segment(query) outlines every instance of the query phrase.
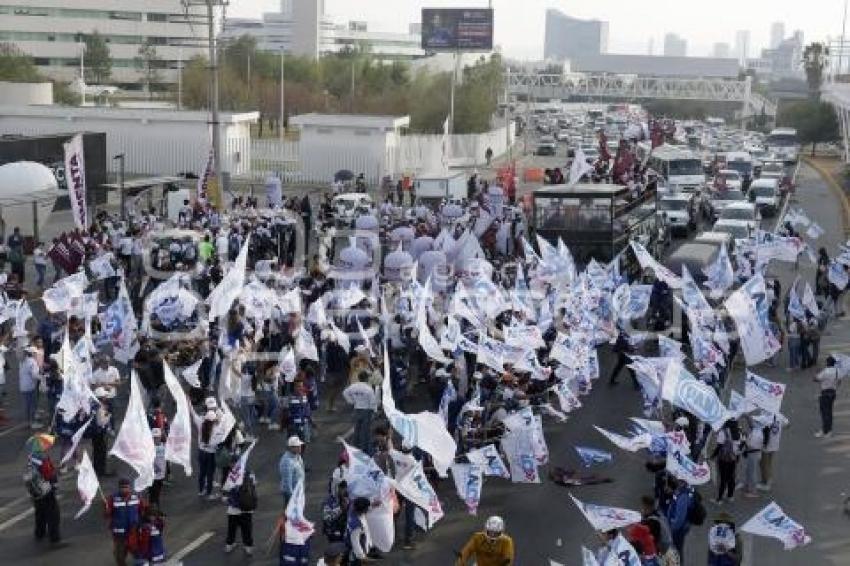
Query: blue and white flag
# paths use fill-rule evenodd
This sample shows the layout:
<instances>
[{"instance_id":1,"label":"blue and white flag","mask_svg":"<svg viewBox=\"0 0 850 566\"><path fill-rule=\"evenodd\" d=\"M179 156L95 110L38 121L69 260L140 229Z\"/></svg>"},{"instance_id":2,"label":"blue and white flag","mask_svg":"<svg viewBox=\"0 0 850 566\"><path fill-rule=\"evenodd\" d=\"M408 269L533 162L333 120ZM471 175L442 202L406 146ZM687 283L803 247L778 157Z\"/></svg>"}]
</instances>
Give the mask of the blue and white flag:
<instances>
[{"instance_id":1,"label":"blue and white flag","mask_svg":"<svg viewBox=\"0 0 850 566\"><path fill-rule=\"evenodd\" d=\"M451 379L449 379L443 391L438 408L438 412L443 421L447 425L448 423L448 413L450 404L457 399L457 392Z\"/></svg>"},{"instance_id":2,"label":"blue and white flag","mask_svg":"<svg viewBox=\"0 0 850 566\"><path fill-rule=\"evenodd\" d=\"M617 537L614 541L604 563L599 566L641 566L642 563L639 555L633 546L619 533Z\"/></svg>"},{"instance_id":3,"label":"blue and white flag","mask_svg":"<svg viewBox=\"0 0 850 566\"><path fill-rule=\"evenodd\" d=\"M628 318L633 319L643 317L646 313L650 302L652 291L652 285L637 285L633 284L630 288L628 304L625 311Z\"/></svg>"},{"instance_id":4,"label":"blue and white flag","mask_svg":"<svg viewBox=\"0 0 850 566\"><path fill-rule=\"evenodd\" d=\"M662 398L677 407L686 410L711 426L715 431L719 430L729 417L729 413L723 405L714 389L708 385L698 380L686 370L680 362L672 362L668 366L662 386Z\"/></svg>"},{"instance_id":5,"label":"blue and white flag","mask_svg":"<svg viewBox=\"0 0 850 566\"><path fill-rule=\"evenodd\" d=\"M251 444L240 456L236 463L231 468L222 489L223 493L229 491L243 484L247 468L247 462L249 457L257 443L255 439Z\"/></svg>"},{"instance_id":6,"label":"blue and white flag","mask_svg":"<svg viewBox=\"0 0 850 566\"><path fill-rule=\"evenodd\" d=\"M659 352L661 357L670 358L674 358L681 361L685 356L682 352L682 344L678 341L660 334L658 336Z\"/></svg>"},{"instance_id":7,"label":"blue and white flag","mask_svg":"<svg viewBox=\"0 0 850 566\"><path fill-rule=\"evenodd\" d=\"M746 402L767 412L774 415L779 413L786 388L786 385L771 381L757 375L751 371L747 371L745 382L745 397Z\"/></svg>"},{"instance_id":8,"label":"blue and white flag","mask_svg":"<svg viewBox=\"0 0 850 566\"><path fill-rule=\"evenodd\" d=\"M802 302L803 306L807 309L816 317L818 317L820 312L813 292L811 287L809 283L805 282L804 292L803 293Z\"/></svg>"},{"instance_id":9,"label":"blue and white flag","mask_svg":"<svg viewBox=\"0 0 850 566\"><path fill-rule=\"evenodd\" d=\"M467 459L472 463L480 466L485 476L490 476L501 477L507 479L511 477L508 468L503 461L495 445L489 444L471 451L466 454Z\"/></svg>"},{"instance_id":10,"label":"blue and white flag","mask_svg":"<svg viewBox=\"0 0 850 566\"><path fill-rule=\"evenodd\" d=\"M848 284L848 275L844 265L834 260L829 266L827 274L827 278L829 282L836 286L839 290L843 290Z\"/></svg>"},{"instance_id":11,"label":"blue and white flag","mask_svg":"<svg viewBox=\"0 0 850 566\"><path fill-rule=\"evenodd\" d=\"M803 527L788 516L784 512L775 502L771 502L743 525L740 531L762 536L775 538L783 542L785 550L790 550L799 546L809 544L812 540Z\"/></svg>"},{"instance_id":12,"label":"blue and white flag","mask_svg":"<svg viewBox=\"0 0 850 566\"><path fill-rule=\"evenodd\" d=\"M553 388L558 398L562 413L569 413L576 409L581 408L582 404L570 387L570 381L566 379L563 379L558 381L556 385Z\"/></svg>"},{"instance_id":13,"label":"blue and white flag","mask_svg":"<svg viewBox=\"0 0 850 566\"><path fill-rule=\"evenodd\" d=\"M431 528L444 514L441 504L433 487L427 479L421 461L416 461L409 471L392 482L396 488L405 498L427 513L426 530Z\"/></svg>"},{"instance_id":14,"label":"blue and white flag","mask_svg":"<svg viewBox=\"0 0 850 566\"><path fill-rule=\"evenodd\" d=\"M642 269L651 269L657 279L664 281L672 289L681 289L682 285L682 280L677 276L668 268L657 261L646 249L643 245L633 239L630 243Z\"/></svg>"},{"instance_id":15,"label":"blue and white flag","mask_svg":"<svg viewBox=\"0 0 850 566\"><path fill-rule=\"evenodd\" d=\"M650 434L646 433L636 435L632 437L628 437L615 433L609 431L601 427L594 425L594 428L618 447L630 452L636 452L641 449L649 448L652 439Z\"/></svg>"},{"instance_id":16,"label":"blue and white flag","mask_svg":"<svg viewBox=\"0 0 850 566\"><path fill-rule=\"evenodd\" d=\"M641 513L627 509L584 503L570 494L570 497L594 529L596 531L606 532L615 529L623 528L642 521Z\"/></svg>"},{"instance_id":17,"label":"blue and white flag","mask_svg":"<svg viewBox=\"0 0 850 566\"><path fill-rule=\"evenodd\" d=\"M705 462L701 464L695 462L686 454L684 450L668 442L667 458L666 463L666 470L675 477L680 480L684 481L690 485L702 485L710 481L711 476L709 464Z\"/></svg>"},{"instance_id":18,"label":"blue and white flag","mask_svg":"<svg viewBox=\"0 0 850 566\"><path fill-rule=\"evenodd\" d=\"M726 300L725 305L727 311L736 324L741 348L748 366L756 365L771 357L781 349L781 345L770 329L767 317L767 304L766 291L763 276L760 274L753 277Z\"/></svg>"},{"instance_id":19,"label":"blue and white flag","mask_svg":"<svg viewBox=\"0 0 850 566\"><path fill-rule=\"evenodd\" d=\"M598 449L587 447L575 446L575 449L581 460L584 467L588 468L595 464L605 464L613 461L613 454Z\"/></svg>"},{"instance_id":20,"label":"blue and white flag","mask_svg":"<svg viewBox=\"0 0 850 566\"><path fill-rule=\"evenodd\" d=\"M704 285L711 290L710 295L713 298L720 298L726 290L730 288L734 282L734 271L725 246L720 246L720 250L714 263L703 270L708 279Z\"/></svg>"},{"instance_id":21,"label":"blue and white flag","mask_svg":"<svg viewBox=\"0 0 850 566\"><path fill-rule=\"evenodd\" d=\"M315 533L314 524L306 519L304 515L305 502L304 481L302 478L294 489L285 509L285 527L284 531L285 539L285 543L296 545L305 545L307 540Z\"/></svg>"},{"instance_id":22,"label":"blue and white flag","mask_svg":"<svg viewBox=\"0 0 850 566\"><path fill-rule=\"evenodd\" d=\"M117 299L106 308L101 318L102 326L102 334L108 338L112 345L114 358L121 363L125 363L134 358L139 349L137 334L138 325L124 281L122 279Z\"/></svg>"},{"instance_id":23,"label":"blue and white flag","mask_svg":"<svg viewBox=\"0 0 850 566\"><path fill-rule=\"evenodd\" d=\"M483 471L481 467L475 464L470 464L456 463L451 466L451 470L457 492L459 496L464 502L469 513L473 515L477 514L477 510L479 505L482 491L482 477Z\"/></svg>"},{"instance_id":24,"label":"blue and white flag","mask_svg":"<svg viewBox=\"0 0 850 566\"><path fill-rule=\"evenodd\" d=\"M788 313L792 317L798 320L805 320L805 309L796 290L797 281L795 280L789 291Z\"/></svg>"}]
</instances>

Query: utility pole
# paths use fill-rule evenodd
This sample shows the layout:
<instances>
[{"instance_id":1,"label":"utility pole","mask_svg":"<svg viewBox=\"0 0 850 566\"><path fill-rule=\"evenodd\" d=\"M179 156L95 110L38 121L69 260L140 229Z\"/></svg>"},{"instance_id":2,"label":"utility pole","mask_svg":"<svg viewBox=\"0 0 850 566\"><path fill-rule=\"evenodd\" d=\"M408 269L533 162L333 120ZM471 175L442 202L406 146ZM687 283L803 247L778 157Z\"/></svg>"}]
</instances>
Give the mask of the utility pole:
<instances>
[{"instance_id":1,"label":"utility pole","mask_svg":"<svg viewBox=\"0 0 850 566\"><path fill-rule=\"evenodd\" d=\"M842 69L843 63L843 57L845 45L846 29L847 18L848 2L849 1L845 0L844 5L844 9L842 27L841 42L839 50L838 69L837 67L836 73L837 77L840 77Z\"/></svg>"},{"instance_id":2,"label":"utility pole","mask_svg":"<svg viewBox=\"0 0 850 566\"><path fill-rule=\"evenodd\" d=\"M286 98L285 83L286 85L286 68L284 64L286 60L286 51L283 50L283 46L281 44L280 51L280 123L277 128L280 138L281 143L283 143L283 137L285 132L284 125L284 119L286 118L286 114L284 113Z\"/></svg>"},{"instance_id":3,"label":"utility pole","mask_svg":"<svg viewBox=\"0 0 850 566\"><path fill-rule=\"evenodd\" d=\"M218 186L219 194L223 196L226 188L223 183L221 164L221 147L219 109L220 105L218 53L215 23L215 9L219 7L223 8L228 5L228 0L182 0L187 9L192 6L206 6L208 40L209 44L210 122L212 133L213 156L215 176Z\"/></svg>"},{"instance_id":4,"label":"utility pole","mask_svg":"<svg viewBox=\"0 0 850 566\"><path fill-rule=\"evenodd\" d=\"M453 68L451 80L450 97L449 128L449 135L453 135L455 131L455 94L457 77L460 58L458 52L456 50L454 54Z\"/></svg>"}]
</instances>

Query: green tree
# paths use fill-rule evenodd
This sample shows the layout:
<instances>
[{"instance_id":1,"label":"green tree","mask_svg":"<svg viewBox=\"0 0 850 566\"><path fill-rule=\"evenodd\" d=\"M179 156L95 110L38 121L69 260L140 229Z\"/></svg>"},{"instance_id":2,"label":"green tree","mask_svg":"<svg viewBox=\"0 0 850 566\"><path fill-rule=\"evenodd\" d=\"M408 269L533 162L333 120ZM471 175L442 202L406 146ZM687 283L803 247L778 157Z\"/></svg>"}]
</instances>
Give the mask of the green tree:
<instances>
[{"instance_id":1,"label":"green tree","mask_svg":"<svg viewBox=\"0 0 850 566\"><path fill-rule=\"evenodd\" d=\"M86 35L83 38L85 48L83 60L85 72L85 80L90 83L99 84L103 84L110 78L112 69L112 61L108 44L96 29L92 34Z\"/></svg>"},{"instance_id":2,"label":"green tree","mask_svg":"<svg viewBox=\"0 0 850 566\"><path fill-rule=\"evenodd\" d=\"M815 42L805 47L803 54L803 65L809 89L810 98L815 101L819 100L820 94L820 90L823 80L823 72L828 62L829 50L824 44Z\"/></svg>"},{"instance_id":3,"label":"green tree","mask_svg":"<svg viewBox=\"0 0 850 566\"><path fill-rule=\"evenodd\" d=\"M818 143L824 143L838 140L840 136L838 120L834 110L830 104L817 101L805 101L783 106L778 121L780 125L796 128L801 144L812 144L812 156L816 156L816 148Z\"/></svg>"},{"instance_id":4,"label":"green tree","mask_svg":"<svg viewBox=\"0 0 850 566\"><path fill-rule=\"evenodd\" d=\"M0 80L16 82L35 82L43 80L30 56L12 44L6 43L0 43Z\"/></svg>"},{"instance_id":5,"label":"green tree","mask_svg":"<svg viewBox=\"0 0 850 566\"><path fill-rule=\"evenodd\" d=\"M139 81L142 85L145 92L150 94L154 86L162 82L160 70L162 67L163 61L159 56L154 45L148 40L138 48L137 56L134 59L135 65L140 73L140 77Z\"/></svg>"}]
</instances>

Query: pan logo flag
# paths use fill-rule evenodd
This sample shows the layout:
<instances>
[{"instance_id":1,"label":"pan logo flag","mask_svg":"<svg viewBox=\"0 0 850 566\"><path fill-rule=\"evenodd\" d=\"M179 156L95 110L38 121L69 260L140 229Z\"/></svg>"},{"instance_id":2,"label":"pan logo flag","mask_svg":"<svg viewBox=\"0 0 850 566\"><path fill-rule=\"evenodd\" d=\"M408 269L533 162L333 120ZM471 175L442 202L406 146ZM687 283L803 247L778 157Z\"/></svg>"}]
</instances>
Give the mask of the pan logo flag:
<instances>
[{"instance_id":1,"label":"pan logo flag","mask_svg":"<svg viewBox=\"0 0 850 566\"><path fill-rule=\"evenodd\" d=\"M708 463L699 464L695 462L679 447L672 442L668 442L666 466L667 471L678 479L686 482L690 485L702 485L706 483L710 480L710 468Z\"/></svg>"},{"instance_id":2,"label":"pan logo flag","mask_svg":"<svg viewBox=\"0 0 850 566\"><path fill-rule=\"evenodd\" d=\"M469 513L473 515L477 514L477 510L480 502L482 487L482 479L483 471L480 465L474 464L455 463L451 467L452 474L458 494L465 504Z\"/></svg>"},{"instance_id":3,"label":"pan logo flag","mask_svg":"<svg viewBox=\"0 0 850 566\"><path fill-rule=\"evenodd\" d=\"M810 543L812 539L801 525L790 518L784 512L775 502L771 502L743 525L741 531L756 535L780 539L783 543L785 550L789 550Z\"/></svg>"},{"instance_id":4,"label":"pan logo flag","mask_svg":"<svg viewBox=\"0 0 850 566\"><path fill-rule=\"evenodd\" d=\"M501 458L495 444L489 444L475 450L471 451L466 454L467 459L472 463L481 466L485 476L494 476L509 479L510 473L507 467Z\"/></svg>"},{"instance_id":5,"label":"pan logo flag","mask_svg":"<svg viewBox=\"0 0 850 566\"><path fill-rule=\"evenodd\" d=\"M575 449L582 461L583 466L587 468L591 467L594 464L601 464L608 463L613 461L613 457L611 453L602 450L586 447L575 446Z\"/></svg>"},{"instance_id":6,"label":"pan logo flag","mask_svg":"<svg viewBox=\"0 0 850 566\"><path fill-rule=\"evenodd\" d=\"M745 383L745 400L750 404L772 414L779 414L786 387L786 385L770 381L755 374L753 372L747 371Z\"/></svg>"},{"instance_id":7,"label":"pan logo flag","mask_svg":"<svg viewBox=\"0 0 850 566\"><path fill-rule=\"evenodd\" d=\"M696 379L678 362L672 362L668 366L662 386L662 398L675 406L685 410L712 426L715 431L719 429L728 418L728 412L713 389L708 385Z\"/></svg>"},{"instance_id":8,"label":"pan logo flag","mask_svg":"<svg viewBox=\"0 0 850 566\"><path fill-rule=\"evenodd\" d=\"M305 498L303 478L298 483L294 489L285 509L285 541L287 544L300 545L304 545L313 534L315 530L313 523L307 520L304 516Z\"/></svg>"},{"instance_id":9,"label":"pan logo flag","mask_svg":"<svg viewBox=\"0 0 850 566\"><path fill-rule=\"evenodd\" d=\"M641 521L643 516L638 512L621 508L603 506L582 502L570 494L570 497L594 529L594 530L604 532L625 527Z\"/></svg>"}]
</instances>

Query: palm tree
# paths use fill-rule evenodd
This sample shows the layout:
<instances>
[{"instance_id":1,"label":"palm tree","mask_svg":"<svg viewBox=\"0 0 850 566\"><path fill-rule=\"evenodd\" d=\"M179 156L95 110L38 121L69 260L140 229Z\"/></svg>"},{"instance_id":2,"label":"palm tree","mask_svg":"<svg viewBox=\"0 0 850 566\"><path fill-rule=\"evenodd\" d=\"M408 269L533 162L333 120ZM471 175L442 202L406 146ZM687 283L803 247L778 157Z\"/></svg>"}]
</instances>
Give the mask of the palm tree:
<instances>
[{"instance_id":1,"label":"palm tree","mask_svg":"<svg viewBox=\"0 0 850 566\"><path fill-rule=\"evenodd\" d=\"M805 47L803 54L803 66L805 71L811 98L816 101L820 99L820 90L823 80L823 72L827 65L829 54L829 49L822 43L815 42Z\"/></svg>"}]
</instances>

